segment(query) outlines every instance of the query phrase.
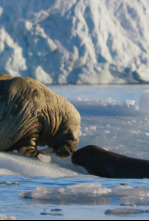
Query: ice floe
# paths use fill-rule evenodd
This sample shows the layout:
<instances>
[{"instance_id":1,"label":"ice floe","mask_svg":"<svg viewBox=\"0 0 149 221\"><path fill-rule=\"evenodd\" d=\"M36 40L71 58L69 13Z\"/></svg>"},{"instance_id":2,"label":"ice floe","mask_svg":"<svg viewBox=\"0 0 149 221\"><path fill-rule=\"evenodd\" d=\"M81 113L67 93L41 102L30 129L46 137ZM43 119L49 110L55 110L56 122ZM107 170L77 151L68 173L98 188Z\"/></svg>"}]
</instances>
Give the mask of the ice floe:
<instances>
[{"instance_id":1,"label":"ice floe","mask_svg":"<svg viewBox=\"0 0 149 221\"><path fill-rule=\"evenodd\" d=\"M141 187L143 188L124 187L126 186L114 188L105 188L100 185L102 184L94 183L84 183L82 184L81 184L70 186L64 189L65 188L54 189L42 187L37 187L34 191L30 192L24 192L20 193L20 197L23 198L29 198L39 200L47 200L51 202L55 202L74 203L85 203L94 202L99 203L104 205L106 201L110 197L119 197L120 203L121 205L130 206L143 206L141 205L148 206L149 204L149 188ZM121 213L119 212L121 211L117 211L113 212L110 213ZM102 202L104 196L105 201ZM122 210L121 212L125 212L127 211Z\"/></svg>"},{"instance_id":2,"label":"ice floe","mask_svg":"<svg viewBox=\"0 0 149 221\"><path fill-rule=\"evenodd\" d=\"M106 210L105 213L107 215L112 215L117 216L128 215L133 214L134 216L134 214L149 213L149 210L142 210L138 209L124 208L116 208L118 209L110 210Z\"/></svg>"}]
</instances>

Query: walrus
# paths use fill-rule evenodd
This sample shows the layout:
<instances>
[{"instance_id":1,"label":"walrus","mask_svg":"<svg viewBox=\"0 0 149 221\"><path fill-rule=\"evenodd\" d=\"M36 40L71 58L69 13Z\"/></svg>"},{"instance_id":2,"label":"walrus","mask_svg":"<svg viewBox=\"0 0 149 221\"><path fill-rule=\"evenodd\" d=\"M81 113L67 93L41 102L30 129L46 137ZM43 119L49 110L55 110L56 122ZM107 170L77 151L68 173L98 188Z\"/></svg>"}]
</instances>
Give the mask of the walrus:
<instances>
[{"instance_id":1,"label":"walrus","mask_svg":"<svg viewBox=\"0 0 149 221\"><path fill-rule=\"evenodd\" d=\"M128 179L138 179L149 178L149 161L132 158L118 154L111 152L99 147L93 145L89 145L76 151L73 155L72 158L72 163L83 167L87 170L89 174L101 177L111 178Z\"/></svg>"},{"instance_id":2,"label":"walrus","mask_svg":"<svg viewBox=\"0 0 149 221\"><path fill-rule=\"evenodd\" d=\"M6 152L16 150L20 153L24 154L25 156L36 157L42 152L37 149L37 146L43 146L47 145L58 157L63 158L70 156L76 151L77 146L79 142L80 120L80 114L71 103L64 98L58 94L50 90L45 86L39 82L33 79L25 77L14 77L4 74L0 74L0 151L4 151Z\"/></svg>"}]
</instances>

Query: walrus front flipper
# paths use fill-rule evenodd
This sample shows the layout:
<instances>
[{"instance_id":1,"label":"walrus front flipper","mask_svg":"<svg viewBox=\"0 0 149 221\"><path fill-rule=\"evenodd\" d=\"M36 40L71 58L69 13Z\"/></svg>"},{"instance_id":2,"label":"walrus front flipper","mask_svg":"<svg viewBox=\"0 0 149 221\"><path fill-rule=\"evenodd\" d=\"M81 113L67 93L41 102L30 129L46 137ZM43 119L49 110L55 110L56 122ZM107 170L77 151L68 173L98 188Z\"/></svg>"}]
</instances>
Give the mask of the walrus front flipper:
<instances>
[{"instance_id":1,"label":"walrus front flipper","mask_svg":"<svg viewBox=\"0 0 149 221\"><path fill-rule=\"evenodd\" d=\"M24 146L20 147L18 151L19 151L19 153L26 155L24 156L33 157L38 157L39 154L44 154L42 152L35 148L30 146L29 147L25 147Z\"/></svg>"},{"instance_id":2,"label":"walrus front flipper","mask_svg":"<svg viewBox=\"0 0 149 221\"><path fill-rule=\"evenodd\" d=\"M14 145L13 149L17 150L20 153L26 155L24 156L33 157L38 157L39 154L45 154L43 153L36 148L37 144L36 145L38 135L35 134L34 136L33 134L31 138L25 138L19 141Z\"/></svg>"}]
</instances>

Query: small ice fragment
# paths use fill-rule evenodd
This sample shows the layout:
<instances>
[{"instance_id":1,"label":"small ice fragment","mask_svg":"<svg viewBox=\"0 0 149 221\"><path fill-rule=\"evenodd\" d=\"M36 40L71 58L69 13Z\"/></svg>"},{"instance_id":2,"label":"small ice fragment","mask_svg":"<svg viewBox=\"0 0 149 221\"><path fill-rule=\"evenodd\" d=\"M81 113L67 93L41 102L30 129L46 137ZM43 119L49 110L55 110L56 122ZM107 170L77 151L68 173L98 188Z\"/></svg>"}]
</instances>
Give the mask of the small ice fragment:
<instances>
[{"instance_id":1,"label":"small ice fragment","mask_svg":"<svg viewBox=\"0 0 149 221\"><path fill-rule=\"evenodd\" d=\"M32 192L26 192L20 193L20 197L23 198L30 198L35 199L46 200L55 201L55 202L63 200L63 202L74 202L74 199L76 202L76 200L80 202L84 201L88 202L89 201L100 200L100 197L103 196L107 196L112 194L112 190L111 189L103 188L102 189L101 184L95 184L83 183L85 184L80 184L72 186L68 186L66 189L62 188L57 189L53 189L42 187L38 187Z\"/></svg>"},{"instance_id":2,"label":"small ice fragment","mask_svg":"<svg viewBox=\"0 0 149 221\"><path fill-rule=\"evenodd\" d=\"M4 183L7 185L12 185L12 182L8 181Z\"/></svg>"},{"instance_id":3,"label":"small ice fragment","mask_svg":"<svg viewBox=\"0 0 149 221\"><path fill-rule=\"evenodd\" d=\"M50 163L51 161L51 157L46 155L40 154L39 153L38 158L39 160L45 163Z\"/></svg>"},{"instance_id":4,"label":"small ice fragment","mask_svg":"<svg viewBox=\"0 0 149 221\"><path fill-rule=\"evenodd\" d=\"M57 209L51 209L52 212L61 212L63 210L59 209L55 208Z\"/></svg>"},{"instance_id":5,"label":"small ice fragment","mask_svg":"<svg viewBox=\"0 0 149 221\"><path fill-rule=\"evenodd\" d=\"M149 206L149 197L144 197L130 196L126 196L128 197L124 197L120 199L120 204L124 206L134 206L132 207L137 206Z\"/></svg>"},{"instance_id":6,"label":"small ice fragment","mask_svg":"<svg viewBox=\"0 0 149 221\"><path fill-rule=\"evenodd\" d=\"M105 213L107 215L117 215L115 216L122 215L137 214L145 213L149 213L149 211L147 210L134 209L126 208L116 208L118 209L110 210L106 210Z\"/></svg>"},{"instance_id":7,"label":"small ice fragment","mask_svg":"<svg viewBox=\"0 0 149 221\"><path fill-rule=\"evenodd\" d=\"M105 130L104 133L106 135L110 134L110 131L109 130Z\"/></svg>"},{"instance_id":8,"label":"small ice fragment","mask_svg":"<svg viewBox=\"0 0 149 221\"><path fill-rule=\"evenodd\" d=\"M20 185L20 183L18 182L12 182L8 181L4 183L6 184L4 185Z\"/></svg>"}]
</instances>

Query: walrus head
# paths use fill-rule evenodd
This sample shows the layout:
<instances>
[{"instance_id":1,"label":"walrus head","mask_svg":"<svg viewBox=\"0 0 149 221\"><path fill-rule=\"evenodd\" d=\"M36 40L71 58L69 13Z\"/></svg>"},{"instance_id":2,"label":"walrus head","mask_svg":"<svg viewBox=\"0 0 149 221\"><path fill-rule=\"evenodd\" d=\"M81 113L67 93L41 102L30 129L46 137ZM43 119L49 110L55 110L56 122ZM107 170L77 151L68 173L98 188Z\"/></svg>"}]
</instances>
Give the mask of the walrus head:
<instances>
[{"instance_id":1,"label":"walrus head","mask_svg":"<svg viewBox=\"0 0 149 221\"><path fill-rule=\"evenodd\" d=\"M53 151L57 156L61 158L65 158L73 155L74 151L75 152L79 142L79 133L76 138L75 134L74 136L74 131L69 130L68 132L64 134L60 133L59 135L56 135L56 139L55 137L51 142L50 146L52 147Z\"/></svg>"},{"instance_id":2,"label":"walrus head","mask_svg":"<svg viewBox=\"0 0 149 221\"><path fill-rule=\"evenodd\" d=\"M43 127L45 131L44 131L42 136L42 140L45 140L45 144L51 149L52 147L52 153L56 154L57 156L61 158L65 158L73 155L73 154L76 150L77 146L79 142L80 128L81 117L79 113L75 107L68 101L57 93L51 91L47 91L45 92L46 100L46 109L44 109L42 122L44 122L44 126Z\"/></svg>"},{"instance_id":3,"label":"walrus head","mask_svg":"<svg viewBox=\"0 0 149 221\"><path fill-rule=\"evenodd\" d=\"M77 147L79 142L80 128L80 116L77 112L77 115L73 116L70 120L70 118L62 122L58 129L58 130L55 135L50 141L49 145L47 145L53 149L53 153L57 155L58 157L62 158L66 158L73 155L76 150Z\"/></svg>"}]
</instances>

